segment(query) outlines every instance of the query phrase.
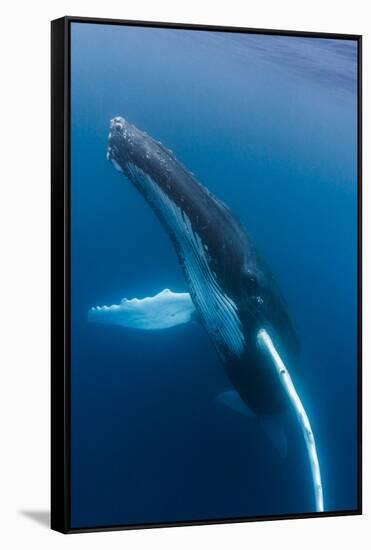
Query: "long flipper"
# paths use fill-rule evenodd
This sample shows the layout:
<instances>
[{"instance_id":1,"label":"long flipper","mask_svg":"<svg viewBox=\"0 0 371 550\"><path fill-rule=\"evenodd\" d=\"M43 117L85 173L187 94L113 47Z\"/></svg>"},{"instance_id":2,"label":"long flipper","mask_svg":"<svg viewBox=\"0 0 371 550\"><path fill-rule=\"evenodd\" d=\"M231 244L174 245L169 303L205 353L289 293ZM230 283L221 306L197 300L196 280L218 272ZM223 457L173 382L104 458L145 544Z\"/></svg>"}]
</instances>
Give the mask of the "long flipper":
<instances>
[{"instance_id":1,"label":"long flipper","mask_svg":"<svg viewBox=\"0 0 371 550\"><path fill-rule=\"evenodd\" d=\"M100 306L91 308L88 313L88 321L104 323L145 330L158 330L165 329L186 323L196 318L196 311L189 293L175 293L168 289L165 289L154 296L141 299L135 298L129 300L124 298L120 304L108 306Z\"/></svg>"},{"instance_id":2,"label":"long flipper","mask_svg":"<svg viewBox=\"0 0 371 550\"><path fill-rule=\"evenodd\" d=\"M257 338L258 346L270 357L285 391L293 407L297 417L304 437L311 469L315 497L316 509L320 513L324 510L322 485L320 469L314 437L310 422L303 405L296 391L290 375L268 333L262 328L258 333Z\"/></svg>"}]
</instances>

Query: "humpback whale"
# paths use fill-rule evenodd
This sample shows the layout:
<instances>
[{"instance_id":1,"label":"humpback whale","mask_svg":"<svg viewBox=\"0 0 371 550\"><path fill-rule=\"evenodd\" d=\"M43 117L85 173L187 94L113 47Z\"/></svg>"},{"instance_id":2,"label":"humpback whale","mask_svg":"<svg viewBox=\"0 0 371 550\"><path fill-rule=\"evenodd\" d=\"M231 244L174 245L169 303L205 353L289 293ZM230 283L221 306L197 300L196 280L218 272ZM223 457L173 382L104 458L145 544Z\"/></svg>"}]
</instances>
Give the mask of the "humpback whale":
<instances>
[{"instance_id":1,"label":"humpback whale","mask_svg":"<svg viewBox=\"0 0 371 550\"><path fill-rule=\"evenodd\" d=\"M197 313L197 318L208 334L216 349L226 373L235 391L226 393L220 397L220 401L240 412L251 411L260 418L273 418L289 410L294 410L304 437L312 474L316 511L323 511L322 483L314 437L308 417L296 391L288 367L293 373L298 362L299 343L284 299L272 272L262 257L244 227L227 206L198 181L176 158L172 152L122 117L115 117L111 122L106 158L135 186L157 215L172 241L188 287L191 302ZM106 306L101 318L113 319L116 312L111 309L119 306ZM152 304L161 320L161 301L153 297ZM185 318L193 316L189 300L185 306ZM91 320L98 320L97 309L90 311ZM123 324L126 312L121 309L121 323L117 317L118 324ZM142 317L136 328L146 323Z\"/></svg>"}]
</instances>

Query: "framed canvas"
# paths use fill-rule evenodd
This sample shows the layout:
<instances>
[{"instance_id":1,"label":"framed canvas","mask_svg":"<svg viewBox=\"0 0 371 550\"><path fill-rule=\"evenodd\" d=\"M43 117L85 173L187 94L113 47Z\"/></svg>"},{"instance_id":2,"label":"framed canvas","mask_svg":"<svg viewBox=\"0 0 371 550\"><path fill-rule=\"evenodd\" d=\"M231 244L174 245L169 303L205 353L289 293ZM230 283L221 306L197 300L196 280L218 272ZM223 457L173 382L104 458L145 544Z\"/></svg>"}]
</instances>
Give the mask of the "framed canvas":
<instances>
[{"instance_id":1,"label":"framed canvas","mask_svg":"<svg viewBox=\"0 0 371 550\"><path fill-rule=\"evenodd\" d=\"M361 36L65 17L52 23L52 529L69 532L361 514Z\"/></svg>"}]
</instances>

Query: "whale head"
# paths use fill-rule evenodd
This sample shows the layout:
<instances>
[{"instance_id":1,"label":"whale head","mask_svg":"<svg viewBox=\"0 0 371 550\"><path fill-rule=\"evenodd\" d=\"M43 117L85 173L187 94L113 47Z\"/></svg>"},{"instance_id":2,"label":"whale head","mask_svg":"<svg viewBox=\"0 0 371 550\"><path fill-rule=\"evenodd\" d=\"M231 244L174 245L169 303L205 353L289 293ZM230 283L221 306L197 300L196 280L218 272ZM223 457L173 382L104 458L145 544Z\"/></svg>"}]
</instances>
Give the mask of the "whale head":
<instances>
[{"instance_id":1,"label":"whale head","mask_svg":"<svg viewBox=\"0 0 371 550\"><path fill-rule=\"evenodd\" d=\"M121 116L117 116L111 120L108 141L107 158L114 166L118 171L123 173L145 194L147 199L149 199L150 191L149 187L158 186L163 187L163 183L167 180L173 158L171 152L163 147L161 143L155 140L139 129ZM151 178L151 186L148 186L147 175ZM169 187L165 189L169 192Z\"/></svg>"},{"instance_id":2,"label":"whale head","mask_svg":"<svg viewBox=\"0 0 371 550\"><path fill-rule=\"evenodd\" d=\"M205 190L175 157L171 150L167 149L164 145L136 127L120 115L111 120L108 139L107 160L111 162L116 170L124 174L137 188L154 208L158 207L162 208L163 199L168 200L170 204L183 211L188 211L188 216L193 217L189 211L195 212L195 208L205 205ZM202 215L197 217L201 221Z\"/></svg>"},{"instance_id":3,"label":"whale head","mask_svg":"<svg viewBox=\"0 0 371 550\"><path fill-rule=\"evenodd\" d=\"M143 144L143 134L135 126L131 124L122 117L119 116L112 119L110 123L110 129L108 141L107 156L107 160L111 161L115 168L119 171L124 173L128 164L132 163L137 165L142 154L145 158L146 153Z\"/></svg>"}]
</instances>

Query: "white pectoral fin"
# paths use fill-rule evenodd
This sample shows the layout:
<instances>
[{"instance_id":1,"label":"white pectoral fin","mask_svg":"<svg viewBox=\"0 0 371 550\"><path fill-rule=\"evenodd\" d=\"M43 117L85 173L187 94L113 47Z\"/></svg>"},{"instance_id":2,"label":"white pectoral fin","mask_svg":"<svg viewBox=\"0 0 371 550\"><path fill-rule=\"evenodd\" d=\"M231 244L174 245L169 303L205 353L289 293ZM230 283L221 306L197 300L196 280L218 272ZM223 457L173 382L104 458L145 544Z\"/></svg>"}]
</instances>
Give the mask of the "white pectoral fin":
<instances>
[{"instance_id":1,"label":"white pectoral fin","mask_svg":"<svg viewBox=\"0 0 371 550\"><path fill-rule=\"evenodd\" d=\"M303 434L311 469L312 478L316 505L316 510L320 512L324 510L322 485L320 469L314 436L308 416L295 388L288 370L281 357L270 336L266 330L262 329L257 333L257 343L260 348L271 360L272 366L276 371L285 392L294 410Z\"/></svg>"},{"instance_id":2,"label":"white pectoral fin","mask_svg":"<svg viewBox=\"0 0 371 550\"><path fill-rule=\"evenodd\" d=\"M151 297L127 299L125 297L120 304L108 306L96 307L91 308L88 313L88 320L92 322L98 322L145 330L159 330L169 328L186 323L194 319L196 311L189 293L175 293L168 289L165 289L156 295Z\"/></svg>"}]
</instances>

